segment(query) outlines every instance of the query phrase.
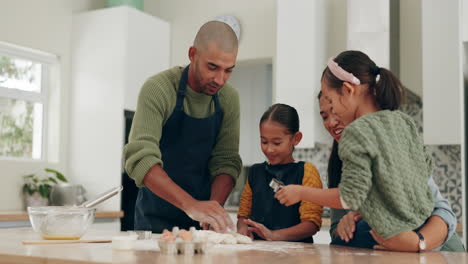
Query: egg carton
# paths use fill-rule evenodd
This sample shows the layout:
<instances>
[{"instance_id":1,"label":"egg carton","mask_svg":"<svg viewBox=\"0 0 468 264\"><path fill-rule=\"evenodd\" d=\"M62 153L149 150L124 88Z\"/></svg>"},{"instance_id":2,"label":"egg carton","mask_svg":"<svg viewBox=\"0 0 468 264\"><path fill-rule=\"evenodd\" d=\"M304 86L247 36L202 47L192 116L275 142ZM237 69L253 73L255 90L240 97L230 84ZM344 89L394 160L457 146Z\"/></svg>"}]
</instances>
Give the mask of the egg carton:
<instances>
[{"instance_id":1,"label":"egg carton","mask_svg":"<svg viewBox=\"0 0 468 264\"><path fill-rule=\"evenodd\" d=\"M172 255L181 254L187 255L202 254L207 253L212 244L210 242L197 239L196 235L197 233L195 227L190 227L189 232L185 231L181 231L178 227L174 227L171 232L166 231L169 238L176 239L173 241L167 241L163 239L158 240L159 247L162 254ZM181 233L186 232L183 234ZM164 237L164 231L163 234Z\"/></svg>"},{"instance_id":2,"label":"egg carton","mask_svg":"<svg viewBox=\"0 0 468 264\"><path fill-rule=\"evenodd\" d=\"M171 255L181 254L186 255L203 254L208 253L209 249L211 248L213 244L209 242L191 241L166 241L158 240L159 249L162 254Z\"/></svg>"}]
</instances>

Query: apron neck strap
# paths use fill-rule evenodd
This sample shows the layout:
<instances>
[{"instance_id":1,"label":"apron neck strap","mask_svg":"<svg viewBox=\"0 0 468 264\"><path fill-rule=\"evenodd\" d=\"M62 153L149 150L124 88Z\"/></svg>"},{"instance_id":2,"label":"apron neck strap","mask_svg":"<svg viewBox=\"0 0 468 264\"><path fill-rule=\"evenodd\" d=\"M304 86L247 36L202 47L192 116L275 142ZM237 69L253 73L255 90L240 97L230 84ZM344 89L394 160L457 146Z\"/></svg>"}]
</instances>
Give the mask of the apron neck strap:
<instances>
[{"instance_id":1,"label":"apron neck strap","mask_svg":"<svg viewBox=\"0 0 468 264\"><path fill-rule=\"evenodd\" d=\"M179 84L177 95L176 109L183 109L183 100L185 96L188 77L188 73L190 65L188 65L184 70L181 77Z\"/></svg>"},{"instance_id":2,"label":"apron neck strap","mask_svg":"<svg viewBox=\"0 0 468 264\"><path fill-rule=\"evenodd\" d=\"M178 90L177 95L176 109L182 110L183 108L183 101L186 94L188 75L190 65L188 65L184 70L182 74L181 78L179 82L179 86ZM216 94L212 96L214 100L216 113L217 112L221 111L218 95L217 92Z\"/></svg>"}]
</instances>

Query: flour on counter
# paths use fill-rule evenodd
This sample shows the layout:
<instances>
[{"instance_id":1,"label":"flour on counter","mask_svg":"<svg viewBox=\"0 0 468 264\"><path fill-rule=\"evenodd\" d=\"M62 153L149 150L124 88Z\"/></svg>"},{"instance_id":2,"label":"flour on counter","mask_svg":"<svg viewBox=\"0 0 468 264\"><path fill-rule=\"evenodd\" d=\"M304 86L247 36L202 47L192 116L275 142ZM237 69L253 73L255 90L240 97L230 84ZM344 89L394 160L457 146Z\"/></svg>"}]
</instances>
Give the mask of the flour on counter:
<instances>
[{"instance_id":1,"label":"flour on counter","mask_svg":"<svg viewBox=\"0 0 468 264\"><path fill-rule=\"evenodd\" d=\"M196 241L201 241L215 244L248 244L252 243L252 241L249 237L236 233L232 232L228 233L218 233L213 231L205 230L193 230L192 233L195 242Z\"/></svg>"},{"instance_id":2,"label":"flour on counter","mask_svg":"<svg viewBox=\"0 0 468 264\"><path fill-rule=\"evenodd\" d=\"M218 244L213 246L212 250L217 252L224 251L247 251L251 250L264 251L283 252L286 253L290 249L303 249L305 248L303 243L294 242L276 241L255 241L250 244Z\"/></svg>"}]
</instances>

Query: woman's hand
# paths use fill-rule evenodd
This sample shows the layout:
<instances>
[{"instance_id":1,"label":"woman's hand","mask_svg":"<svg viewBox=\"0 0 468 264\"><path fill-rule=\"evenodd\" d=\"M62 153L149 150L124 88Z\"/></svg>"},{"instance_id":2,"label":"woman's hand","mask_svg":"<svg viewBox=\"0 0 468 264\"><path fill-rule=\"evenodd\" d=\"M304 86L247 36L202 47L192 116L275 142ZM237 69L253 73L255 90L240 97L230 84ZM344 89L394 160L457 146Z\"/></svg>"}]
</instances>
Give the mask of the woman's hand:
<instances>
[{"instance_id":1,"label":"woman's hand","mask_svg":"<svg viewBox=\"0 0 468 264\"><path fill-rule=\"evenodd\" d=\"M255 233L260 237L266 240L270 241L274 240L274 232L267 228L262 224L256 222L249 219L245 219L244 222L244 223L248 225L248 230Z\"/></svg>"},{"instance_id":2,"label":"woman's hand","mask_svg":"<svg viewBox=\"0 0 468 264\"><path fill-rule=\"evenodd\" d=\"M373 229L370 232L375 241L379 244L375 246L374 245L374 249L383 250L395 251L414 252L419 252L419 238L417 234L413 231L406 231L392 237L385 239L377 234Z\"/></svg>"},{"instance_id":3,"label":"woman's hand","mask_svg":"<svg viewBox=\"0 0 468 264\"><path fill-rule=\"evenodd\" d=\"M354 232L356 231L356 223L363 218L361 216L358 212L353 212L351 211L342 217L339 222L335 231L335 234L339 236L343 241L348 242L352 239L353 239Z\"/></svg>"},{"instance_id":4,"label":"woman's hand","mask_svg":"<svg viewBox=\"0 0 468 264\"><path fill-rule=\"evenodd\" d=\"M301 201L302 199L302 191L304 187L305 186L297 185L288 185L283 187L276 193L274 197L279 200L280 203L285 205L288 206L295 204Z\"/></svg>"}]
</instances>

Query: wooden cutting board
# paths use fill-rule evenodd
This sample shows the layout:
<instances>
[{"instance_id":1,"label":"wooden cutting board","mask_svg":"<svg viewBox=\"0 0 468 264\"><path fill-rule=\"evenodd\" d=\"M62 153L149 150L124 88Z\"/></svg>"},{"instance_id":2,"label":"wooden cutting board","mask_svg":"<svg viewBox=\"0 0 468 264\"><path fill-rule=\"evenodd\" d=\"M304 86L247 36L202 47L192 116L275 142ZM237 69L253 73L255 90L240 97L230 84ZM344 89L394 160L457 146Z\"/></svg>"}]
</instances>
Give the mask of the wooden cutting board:
<instances>
[{"instance_id":1,"label":"wooden cutting board","mask_svg":"<svg viewBox=\"0 0 468 264\"><path fill-rule=\"evenodd\" d=\"M27 241L23 241L21 242L25 245L42 244L65 244L84 243L110 243L111 241L112 240L99 239L95 239L93 240L37 240Z\"/></svg>"}]
</instances>

